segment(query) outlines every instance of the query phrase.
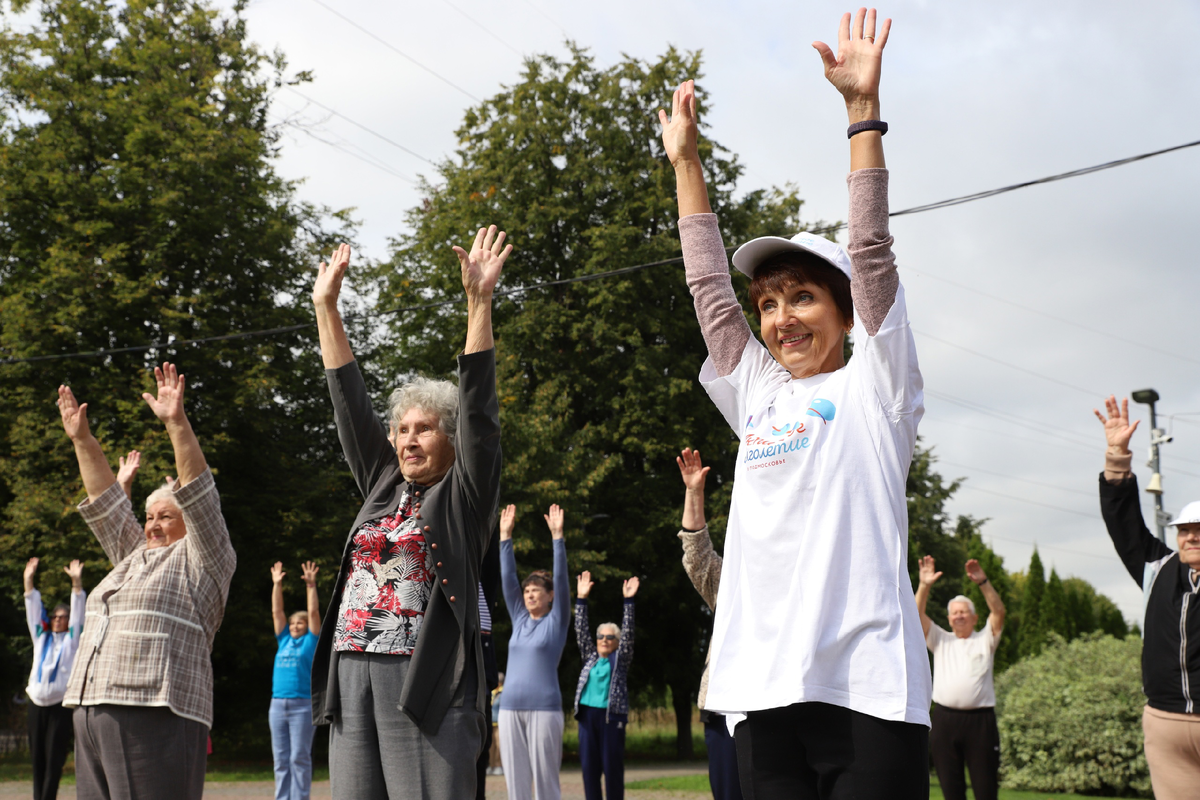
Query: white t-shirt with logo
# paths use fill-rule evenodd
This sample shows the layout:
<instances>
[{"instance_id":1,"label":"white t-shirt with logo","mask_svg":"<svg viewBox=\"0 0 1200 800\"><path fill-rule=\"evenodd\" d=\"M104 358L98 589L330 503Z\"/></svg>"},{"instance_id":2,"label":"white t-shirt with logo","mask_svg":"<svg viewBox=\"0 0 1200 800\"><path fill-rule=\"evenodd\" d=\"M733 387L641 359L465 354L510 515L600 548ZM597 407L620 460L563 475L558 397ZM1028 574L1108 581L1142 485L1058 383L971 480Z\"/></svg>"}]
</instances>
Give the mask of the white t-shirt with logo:
<instances>
[{"instance_id":1,"label":"white t-shirt with logo","mask_svg":"<svg viewBox=\"0 0 1200 800\"><path fill-rule=\"evenodd\" d=\"M933 700L940 706L962 710L969 710L995 706L995 698L993 677L994 655L1001 633L992 634L990 619L984 628L963 639L935 624L931 624L926 643L934 658L933 685Z\"/></svg>"},{"instance_id":2,"label":"white t-shirt with logo","mask_svg":"<svg viewBox=\"0 0 1200 800\"><path fill-rule=\"evenodd\" d=\"M859 338L851 363L836 372L796 380L751 336L735 372L721 379L709 358L699 379L740 440L711 649L707 709L725 714L781 707L800 702L826 702L887 720L929 724L931 680L922 629L907 568L907 508L905 485L923 407L922 381L901 287L877 335Z\"/></svg>"}]
</instances>

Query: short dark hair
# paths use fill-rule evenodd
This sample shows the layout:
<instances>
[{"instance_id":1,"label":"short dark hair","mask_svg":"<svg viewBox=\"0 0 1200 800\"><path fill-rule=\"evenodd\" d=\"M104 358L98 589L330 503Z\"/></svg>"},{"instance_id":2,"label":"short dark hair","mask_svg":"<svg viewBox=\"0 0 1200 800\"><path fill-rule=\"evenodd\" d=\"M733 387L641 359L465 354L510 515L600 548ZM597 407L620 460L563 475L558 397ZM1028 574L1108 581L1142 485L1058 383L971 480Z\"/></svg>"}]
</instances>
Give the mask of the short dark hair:
<instances>
[{"instance_id":1,"label":"short dark hair","mask_svg":"<svg viewBox=\"0 0 1200 800\"><path fill-rule=\"evenodd\" d=\"M553 593L553 584L551 572L544 570L535 570L526 577L521 586L522 590L532 584L538 586L548 593Z\"/></svg>"},{"instance_id":2,"label":"short dark hair","mask_svg":"<svg viewBox=\"0 0 1200 800\"><path fill-rule=\"evenodd\" d=\"M755 316L761 320L760 301L765 295L782 291L790 285L807 283L819 286L829 291L836 306L845 321L850 322L854 316L853 304L849 278L842 271L819 256L808 252L788 251L771 257L757 267L750 284L749 297Z\"/></svg>"},{"instance_id":3,"label":"short dark hair","mask_svg":"<svg viewBox=\"0 0 1200 800\"><path fill-rule=\"evenodd\" d=\"M51 613L51 617L61 611L67 612L69 618L70 612L70 607L65 603L58 603L53 609Z\"/></svg>"}]
</instances>

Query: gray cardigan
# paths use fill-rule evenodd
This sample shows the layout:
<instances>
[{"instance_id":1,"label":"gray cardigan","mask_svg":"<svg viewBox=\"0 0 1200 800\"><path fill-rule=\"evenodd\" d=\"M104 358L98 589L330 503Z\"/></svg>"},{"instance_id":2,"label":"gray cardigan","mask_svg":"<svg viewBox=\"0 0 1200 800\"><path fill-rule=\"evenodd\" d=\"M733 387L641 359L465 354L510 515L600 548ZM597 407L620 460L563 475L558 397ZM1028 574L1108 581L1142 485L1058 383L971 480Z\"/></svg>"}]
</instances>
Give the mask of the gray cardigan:
<instances>
[{"instance_id":1,"label":"gray cardigan","mask_svg":"<svg viewBox=\"0 0 1200 800\"><path fill-rule=\"evenodd\" d=\"M424 490L419 506L426 540L436 560L434 586L398 705L424 733L435 735L448 708L473 695L476 708L483 714L486 691L479 631L477 595L481 563L497 520L501 463L499 412L495 376L495 349L459 356L459 416L454 444L456 461L443 480ZM346 578L349 573L353 535L362 524L394 512L403 493L412 487L401 475L398 459L382 422L375 413L356 361L326 372L339 436L347 462L365 501L347 536L338 577L327 609L312 667L312 706L315 725L332 723L339 711L337 671L339 654L332 646Z\"/></svg>"}]
</instances>

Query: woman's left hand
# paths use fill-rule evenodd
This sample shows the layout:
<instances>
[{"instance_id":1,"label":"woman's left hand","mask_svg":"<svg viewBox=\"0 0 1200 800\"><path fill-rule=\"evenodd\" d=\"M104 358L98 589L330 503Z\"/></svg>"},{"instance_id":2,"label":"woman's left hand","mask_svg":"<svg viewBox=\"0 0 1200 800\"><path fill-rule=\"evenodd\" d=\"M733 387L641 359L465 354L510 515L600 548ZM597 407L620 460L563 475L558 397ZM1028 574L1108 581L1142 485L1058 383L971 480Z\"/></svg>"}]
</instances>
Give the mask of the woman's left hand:
<instances>
[{"instance_id":1,"label":"woman's left hand","mask_svg":"<svg viewBox=\"0 0 1200 800\"><path fill-rule=\"evenodd\" d=\"M493 225L478 231L470 254L458 245L452 248L460 261L463 286L468 296L490 300L505 261L512 251L512 245L503 245L506 235L505 231L497 231L497 226Z\"/></svg>"},{"instance_id":2,"label":"woman's left hand","mask_svg":"<svg viewBox=\"0 0 1200 800\"><path fill-rule=\"evenodd\" d=\"M302 564L302 576L304 581L307 586L315 586L316 578L319 568L313 561L307 561Z\"/></svg>"},{"instance_id":3,"label":"woman's left hand","mask_svg":"<svg viewBox=\"0 0 1200 800\"><path fill-rule=\"evenodd\" d=\"M564 520L565 512L556 504L552 504L549 509L549 513L543 516L551 532L552 539L557 540L564 538Z\"/></svg>"},{"instance_id":4,"label":"woman's left hand","mask_svg":"<svg viewBox=\"0 0 1200 800\"><path fill-rule=\"evenodd\" d=\"M143 393L142 397L157 417L166 424L186 422L184 406L185 377L177 372L176 366L170 363L165 363L160 367L156 367L155 371L158 393L157 397L148 393Z\"/></svg>"},{"instance_id":5,"label":"woman's left hand","mask_svg":"<svg viewBox=\"0 0 1200 800\"><path fill-rule=\"evenodd\" d=\"M822 60L826 77L843 96L848 105L863 102L874 103L878 101L882 53L889 35L891 18L884 20L876 37L876 9L859 8L851 27L851 13L844 14L841 21L838 40L838 51L836 57L828 44L818 41L812 43Z\"/></svg>"},{"instance_id":6,"label":"woman's left hand","mask_svg":"<svg viewBox=\"0 0 1200 800\"><path fill-rule=\"evenodd\" d=\"M638 576L633 576L623 582L622 592L625 599L634 598L638 590L640 582Z\"/></svg>"}]
</instances>

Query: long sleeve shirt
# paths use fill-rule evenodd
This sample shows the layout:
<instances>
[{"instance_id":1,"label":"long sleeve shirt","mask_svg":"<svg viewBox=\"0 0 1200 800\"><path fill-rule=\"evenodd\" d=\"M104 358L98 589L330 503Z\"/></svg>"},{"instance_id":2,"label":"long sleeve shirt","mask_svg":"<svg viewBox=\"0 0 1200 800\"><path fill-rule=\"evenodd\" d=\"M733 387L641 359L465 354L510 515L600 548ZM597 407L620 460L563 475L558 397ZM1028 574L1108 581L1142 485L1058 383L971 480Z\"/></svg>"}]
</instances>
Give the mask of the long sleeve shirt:
<instances>
[{"instance_id":1,"label":"long sleeve shirt","mask_svg":"<svg viewBox=\"0 0 1200 800\"><path fill-rule=\"evenodd\" d=\"M85 617L86 591L71 592L69 625L66 632L53 633L40 593L34 589L24 596L28 626L33 642L33 663L26 691L34 705L46 706L62 703L79 643Z\"/></svg>"},{"instance_id":2,"label":"long sleeve shirt","mask_svg":"<svg viewBox=\"0 0 1200 800\"><path fill-rule=\"evenodd\" d=\"M512 540L501 541L501 581L504 598L512 623L504 690L504 710L562 710L562 700L557 671L570 627L570 596L565 539L555 539L553 543L553 581L555 597L550 612L538 619L533 618L524 605L523 594L518 578Z\"/></svg>"},{"instance_id":3,"label":"long sleeve shirt","mask_svg":"<svg viewBox=\"0 0 1200 800\"><path fill-rule=\"evenodd\" d=\"M611 720L613 714L628 715L627 673L633 657L635 633L635 603L633 598L624 598L623 616L618 647L608 658L611 667L606 702L606 722ZM583 664L577 684L574 702L574 714L578 718L580 705L592 671L601 660L590 626L587 599L576 599L575 630Z\"/></svg>"}]
</instances>

